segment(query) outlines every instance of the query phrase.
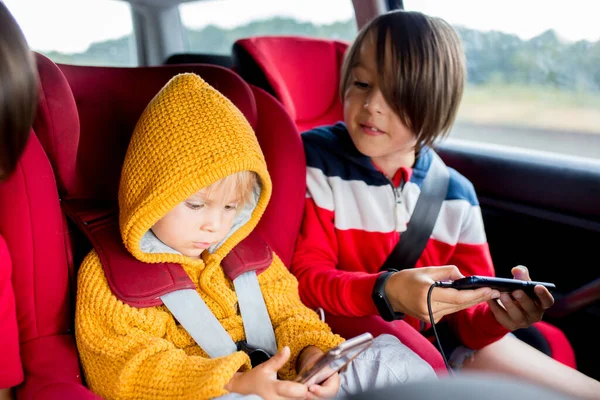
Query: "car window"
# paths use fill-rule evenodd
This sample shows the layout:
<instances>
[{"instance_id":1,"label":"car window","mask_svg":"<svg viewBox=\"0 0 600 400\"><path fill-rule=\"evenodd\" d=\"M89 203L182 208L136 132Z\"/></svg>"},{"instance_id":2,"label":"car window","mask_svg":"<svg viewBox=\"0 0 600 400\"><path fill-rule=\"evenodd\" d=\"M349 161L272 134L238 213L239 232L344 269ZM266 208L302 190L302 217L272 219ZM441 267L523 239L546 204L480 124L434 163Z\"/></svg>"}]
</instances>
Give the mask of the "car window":
<instances>
[{"instance_id":1,"label":"car window","mask_svg":"<svg viewBox=\"0 0 600 400\"><path fill-rule=\"evenodd\" d=\"M31 49L47 56L55 62L82 65L126 66L135 66L137 62L130 5L124 1L108 0L3 0L19 24Z\"/></svg>"},{"instance_id":2,"label":"car window","mask_svg":"<svg viewBox=\"0 0 600 400\"><path fill-rule=\"evenodd\" d=\"M596 22L600 11L600 2L585 0L560 1L556 0L514 0L492 1L470 0L404 0L404 9L421 11L427 14L442 17L457 29L463 41L468 65L468 84L451 137L596 158L600 158L600 35L600 25Z\"/></svg>"},{"instance_id":3,"label":"car window","mask_svg":"<svg viewBox=\"0 0 600 400\"><path fill-rule=\"evenodd\" d=\"M355 37L357 31L352 0L251 0L209 0L184 3L179 6L181 18L187 32L188 51L212 54L231 54L232 44L239 38L257 35L294 35L335 39L349 41Z\"/></svg>"}]
</instances>

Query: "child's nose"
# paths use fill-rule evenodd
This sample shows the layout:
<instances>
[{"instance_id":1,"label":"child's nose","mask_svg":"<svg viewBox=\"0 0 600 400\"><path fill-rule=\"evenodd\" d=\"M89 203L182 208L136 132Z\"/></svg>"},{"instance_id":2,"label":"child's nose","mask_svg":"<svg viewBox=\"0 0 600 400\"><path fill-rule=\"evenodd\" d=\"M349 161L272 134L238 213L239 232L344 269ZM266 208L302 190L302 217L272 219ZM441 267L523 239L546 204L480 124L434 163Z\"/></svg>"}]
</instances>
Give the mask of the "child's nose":
<instances>
[{"instance_id":1,"label":"child's nose","mask_svg":"<svg viewBox=\"0 0 600 400\"><path fill-rule=\"evenodd\" d=\"M221 221L221 213L215 210L209 212L205 214L204 220L201 226L201 229L206 231L215 232L220 229Z\"/></svg>"},{"instance_id":2,"label":"child's nose","mask_svg":"<svg viewBox=\"0 0 600 400\"><path fill-rule=\"evenodd\" d=\"M383 111L382 102L384 100L383 96L380 90L375 88L370 91L365 100L364 106L370 113L375 114L379 114Z\"/></svg>"}]
</instances>

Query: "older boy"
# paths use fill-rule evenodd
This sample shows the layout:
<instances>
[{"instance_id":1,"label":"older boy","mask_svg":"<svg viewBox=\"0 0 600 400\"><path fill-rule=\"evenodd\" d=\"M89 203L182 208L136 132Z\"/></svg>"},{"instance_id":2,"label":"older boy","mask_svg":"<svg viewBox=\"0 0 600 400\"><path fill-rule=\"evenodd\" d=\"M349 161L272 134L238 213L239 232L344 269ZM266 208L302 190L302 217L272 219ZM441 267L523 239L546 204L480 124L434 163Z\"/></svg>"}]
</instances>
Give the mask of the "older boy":
<instances>
[{"instance_id":1,"label":"older boy","mask_svg":"<svg viewBox=\"0 0 600 400\"><path fill-rule=\"evenodd\" d=\"M494 270L486 238L481 212L473 185L455 170L448 168L449 185L430 238L415 266L396 265L394 270L379 271L386 259L403 236L437 156L431 145L450 130L460 104L466 76L464 53L458 35L446 21L417 12L395 11L378 16L363 28L347 53L342 73L341 90L344 106L344 123L318 128L303 134L307 160L307 200L303 225L291 270L299 279L302 298L309 307L322 307L333 315L353 317L381 315L390 320L406 315L405 320L421 331L429 319L427 300L428 290L435 281L459 278L463 275L494 275ZM600 388L598 382L556 361L507 333L539 321L554 300L547 288L537 285L535 301L522 291L501 294L487 287L471 291L435 288L430 298L435 322L443 317L455 342L442 343L453 367L497 372L523 378L582 397L597 398ZM513 274L516 279L530 279L526 267L514 267Z\"/></svg>"}]
</instances>

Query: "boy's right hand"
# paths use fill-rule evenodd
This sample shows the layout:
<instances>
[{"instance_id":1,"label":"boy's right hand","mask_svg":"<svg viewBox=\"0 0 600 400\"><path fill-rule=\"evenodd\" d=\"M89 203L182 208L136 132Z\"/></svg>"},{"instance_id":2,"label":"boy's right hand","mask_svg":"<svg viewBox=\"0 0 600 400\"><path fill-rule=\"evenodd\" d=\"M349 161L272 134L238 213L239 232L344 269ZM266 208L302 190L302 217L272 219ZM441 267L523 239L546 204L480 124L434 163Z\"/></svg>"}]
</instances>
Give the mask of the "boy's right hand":
<instances>
[{"instance_id":1,"label":"boy's right hand","mask_svg":"<svg viewBox=\"0 0 600 400\"><path fill-rule=\"evenodd\" d=\"M295 382L278 380L277 375L278 370L282 368L288 360L290 356L290 349L286 346L275 355L265 362L254 368L246 372L240 373L236 373L225 387L226 391L246 395L255 394L266 400L279 399L305 399L308 389L306 385Z\"/></svg>"},{"instance_id":2,"label":"boy's right hand","mask_svg":"<svg viewBox=\"0 0 600 400\"><path fill-rule=\"evenodd\" d=\"M439 266L407 269L394 273L386 282L385 291L389 301L396 312L402 312L426 322L430 322L427 304L427 295L430 287L435 281L454 280L464 277L455 266ZM451 314L489 300L499 298L500 294L497 290L486 288L481 288L473 290L458 290L450 288L441 288L437 287L432 290L431 301L431 307L435 322L439 321L444 315Z\"/></svg>"}]
</instances>

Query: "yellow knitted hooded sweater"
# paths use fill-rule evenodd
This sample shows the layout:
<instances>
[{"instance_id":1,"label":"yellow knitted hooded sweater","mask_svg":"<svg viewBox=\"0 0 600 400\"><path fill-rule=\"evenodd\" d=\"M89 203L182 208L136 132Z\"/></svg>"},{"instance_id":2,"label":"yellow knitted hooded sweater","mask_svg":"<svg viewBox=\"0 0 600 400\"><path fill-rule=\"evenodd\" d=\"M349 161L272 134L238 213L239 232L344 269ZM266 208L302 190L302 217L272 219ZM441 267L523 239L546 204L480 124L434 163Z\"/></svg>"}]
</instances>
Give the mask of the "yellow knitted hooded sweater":
<instances>
[{"instance_id":1,"label":"yellow knitted hooded sweater","mask_svg":"<svg viewBox=\"0 0 600 400\"><path fill-rule=\"evenodd\" d=\"M169 262L179 263L196 285L197 291L235 342L245 339L233 284L220 268L220 262L232 248L252 231L266 208L271 192L271 184L263 156L253 131L240 111L227 99L195 74L181 74L171 79L148 105L137 124L128 149L122 172L119 193L120 216L119 221L122 238L127 249L135 258L146 263ZM211 360L179 324L165 307L135 308L125 304L111 293L97 253L93 250L85 259L79 271L76 314L76 339L87 383L94 392L107 399L168 399L173 398L206 399L226 394L224 387L235 373L251 368L248 356L242 352ZM213 253L204 252L199 261L178 254L142 252L139 241L157 221L192 194L226 176L242 170L257 172L262 190L249 221L237 230ZM325 351L343 341L342 337L332 334L328 326L320 321L316 313L305 307L299 298L297 282L275 254L272 265L258 277L275 333L279 349L289 345L292 357L280 372L280 379L290 379L296 375L295 364L299 352L308 345L314 345Z\"/></svg>"}]
</instances>

